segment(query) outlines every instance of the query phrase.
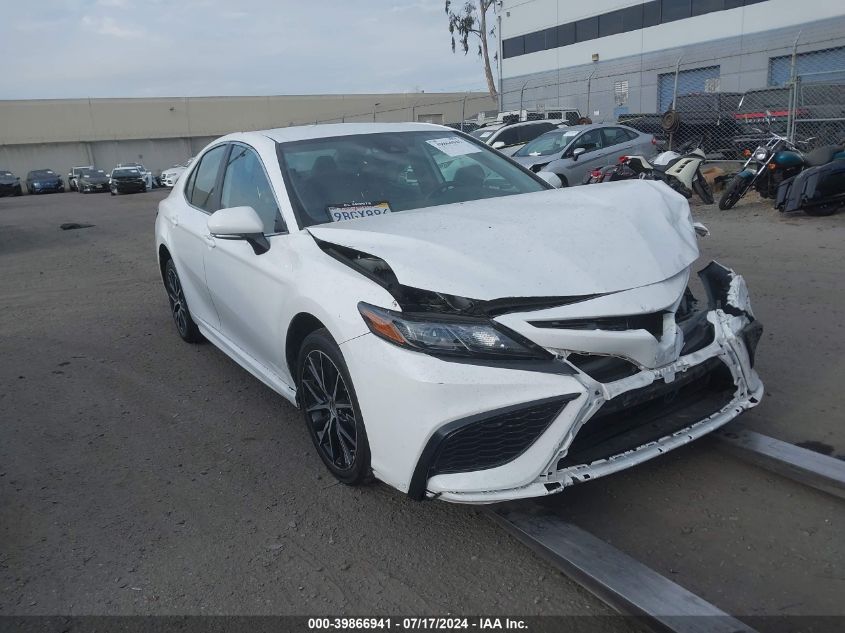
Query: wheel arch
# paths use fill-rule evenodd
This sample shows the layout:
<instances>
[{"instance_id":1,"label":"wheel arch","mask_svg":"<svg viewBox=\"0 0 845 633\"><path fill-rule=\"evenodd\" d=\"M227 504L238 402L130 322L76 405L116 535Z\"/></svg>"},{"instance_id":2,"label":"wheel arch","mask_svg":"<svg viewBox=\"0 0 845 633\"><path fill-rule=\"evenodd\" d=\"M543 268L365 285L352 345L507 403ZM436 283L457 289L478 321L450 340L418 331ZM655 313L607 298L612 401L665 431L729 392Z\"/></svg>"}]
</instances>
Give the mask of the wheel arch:
<instances>
[{"instance_id":1,"label":"wheel arch","mask_svg":"<svg viewBox=\"0 0 845 633\"><path fill-rule=\"evenodd\" d=\"M165 278L165 267L168 260L172 259L172 256L169 251L167 247L162 243L159 247L158 251L159 269L163 281Z\"/></svg>"},{"instance_id":2,"label":"wheel arch","mask_svg":"<svg viewBox=\"0 0 845 633\"><path fill-rule=\"evenodd\" d=\"M311 333L320 329L327 329L325 325L319 318L308 312L300 312L293 317L288 327L285 339L285 357L288 369L292 378L296 381L296 366L298 354L303 341Z\"/></svg>"}]
</instances>

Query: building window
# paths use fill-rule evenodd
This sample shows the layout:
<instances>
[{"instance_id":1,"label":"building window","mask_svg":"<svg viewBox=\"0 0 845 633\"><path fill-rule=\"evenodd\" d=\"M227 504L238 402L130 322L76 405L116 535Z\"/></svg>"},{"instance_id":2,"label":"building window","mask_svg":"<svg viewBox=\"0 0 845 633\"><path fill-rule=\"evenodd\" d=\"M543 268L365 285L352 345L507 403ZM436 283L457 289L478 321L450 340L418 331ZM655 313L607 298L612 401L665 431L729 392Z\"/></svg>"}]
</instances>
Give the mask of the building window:
<instances>
[{"instance_id":1,"label":"building window","mask_svg":"<svg viewBox=\"0 0 845 633\"><path fill-rule=\"evenodd\" d=\"M696 16L723 10L725 7L725 0L692 0L692 16Z\"/></svg>"},{"instance_id":2,"label":"building window","mask_svg":"<svg viewBox=\"0 0 845 633\"><path fill-rule=\"evenodd\" d=\"M545 48L545 31L538 31L536 32L530 33L524 36L524 53L527 54L544 50Z\"/></svg>"},{"instance_id":3,"label":"building window","mask_svg":"<svg viewBox=\"0 0 845 633\"><path fill-rule=\"evenodd\" d=\"M503 56L505 59L521 55L525 53L524 39L523 35L518 37L510 38L503 40L502 44L503 52Z\"/></svg>"},{"instance_id":4,"label":"building window","mask_svg":"<svg viewBox=\"0 0 845 633\"><path fill-rule=\"evenodd\" d=\"M558 47L557 38L557 27L553 27L545 30L545 49L552 49Z\"/></svg>"},{"instance_id":5,"label":"building window","mask_svg":"<svg viewBox=\"0 0 845 633\"><path fill-rule=\"evenodd\" d=\"M661 9L659 0L657 1L643 3L643 28L660 24L661 20Z\"/></svg>"},{"instance_id":6,"label":"building window","mask_svg":"<svg viewBox=\"0 0 845 633\"><path fill-rule=\"evenodd\" d=\"M599 37L604 37L618 34L623 32L623 14L624 10L619 10L608 13L599 16Z\"/></svg>"},{"instance_id":7,"label":"building window","mask_svg":"<svg viewBox=\"0 0 845 633\"><path fill-rule=\"evenodd\" d=\"M575 43L575 23L568 23L557 26L557 38L558 46L567 46Z\"/></svg>"},{"instance_id":8,"label":"building window","mask_svg":"<svg viewBox=\"0 0 845 633\"><path fill-rule=\"evenodd\" d=\"M690 0L661 0L661 23L666 23L691 17L691 4Z\"/></svg>"},{"instance_id":9,"label":"building window","mask_svg":"<svg viewBox=\"0 0 845 633\"><path fill-rule=\"evenodd\" d=\"M598 16L593 17L577 21L575 24L576 42L580 42L592 40L598 38Z\"/></svg>"},{"instance_id":10,"label":"building window","mask_svg":"<svg viewBox=\"0 0 845 633\"><path fill-rule=\"evenodd\" d=\"M623 23L623 31L625 32L637 30L643 28L643 4L639 4L621 10Z\"/></svg>"}]
</instances>

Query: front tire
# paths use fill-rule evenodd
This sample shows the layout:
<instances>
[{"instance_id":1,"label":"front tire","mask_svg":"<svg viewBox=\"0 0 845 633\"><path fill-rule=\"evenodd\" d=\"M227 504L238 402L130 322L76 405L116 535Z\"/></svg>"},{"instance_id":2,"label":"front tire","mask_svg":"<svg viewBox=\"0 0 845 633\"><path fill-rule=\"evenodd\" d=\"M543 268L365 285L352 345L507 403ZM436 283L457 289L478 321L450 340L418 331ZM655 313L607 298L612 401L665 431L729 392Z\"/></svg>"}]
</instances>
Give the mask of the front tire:
<instances>
[{"instance_id":1,"label":"front tire","mask_svg":"<svg viewBox=\"0 0 845 633\"><path fill-rule=\"evenodd\" d=\"M820 205L808 207L803 209L806 214L810 216L821 217L833 215L839 208L842 208L841 205L830 204L828 205Z\"/></svg>"},{"instance_id":2,"label":"front tire","mask_svg":"<svg viewBox=\"0 0 845 633\"><path fill-rule=\"evenodd\" d=\"M371 478L370 449L360 410L352 381L339 347L326 329L321 329L312 333L305 338L299 352L297 371L299 401L311 439L322 461L333 475L344 484L355 485L365 483Z\"/></svg>"},{"instance_id":3,"label":"front tire","mask_svg":"<svg viewBox=\"0 0 845 633\"><path fill-rule=\"evenodd\" d=\"M180 337L188 343L198 343L204 340L191 315L187 304L179 277L172 259L168 259L165 265L164 274L164 280L173 319Z\"/></svg>"},{"instance_id":4,"label":"front tire","mask_svg":"<svg viewBox=\"0 0 845 633\"><path fill-rule=\"evenodd\" d=\"M742 196L746 188L745 179L738 175L729 182L719 201L719 206L720 210L730 210Z\"/></svg>"},{"instance_id":5,"label":"front tire","mask_svg":"<svg viewBox=\"0 0 845 633\"><path fill-rule=\"evenodd\" d=\"M698 172L694 180L692 186L694 191L705 204L709 205L714 203L714 199L711 188L706 180L700 172Z\"/></svg>"}]
</instances>

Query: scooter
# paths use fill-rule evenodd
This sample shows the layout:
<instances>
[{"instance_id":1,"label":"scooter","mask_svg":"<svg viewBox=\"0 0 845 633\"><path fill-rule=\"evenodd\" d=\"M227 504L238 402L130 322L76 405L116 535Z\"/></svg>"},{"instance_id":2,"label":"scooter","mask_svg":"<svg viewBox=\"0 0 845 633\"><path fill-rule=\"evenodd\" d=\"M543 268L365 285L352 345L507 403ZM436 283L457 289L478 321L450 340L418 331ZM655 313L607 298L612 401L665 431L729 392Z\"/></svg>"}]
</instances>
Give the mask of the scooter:
<instances>
[{"instance_id":1,"label":"scooter","mask_svg":"<svg viewBox=\"0 0 845 633\"><path fill-rule=\"evenodd\" d=\"M597 174L592 182L602 182L632 178L661 180L689 199L695 192L705 204L712 204L714 200L711 188L701 173L701 166L706 160L703 150L698 146L694 149L688 150L697 144L687 143L681 149L687 150L682 153L671 151L661 152L651 164L642 156L624 156L620 158L619 164L611 168L605 168L607 173Z\"/></svg>"},{"instance_id":2,"label":"scooter","mask_svg":"<svg viewBox=\"0 0 845 633\"><path fill-rule=\"evenodd\" d=\"M747 160L742 169L727 185L719 202L719 208L723 210L731 209L752 187L762 198L775 198L779 187L783 182L799 174L805 168L805 159L801 152L787 139L772 132L767 144L758 146L753 152L746 151Z\"/></svg>"},{"instance_id":3,"label":"scooter","mask_svg":"<svg viewBox=\"0 0 845 633\"><path fill-rule=\"evenodd\" d=\"M775 205L780 212L792 212L802 210L808 215L819 216L831 215L839 208L845 206L845 145L829 145L814 150L804 156L804 162L807 167L797 175L784 180L778 187Z\"/></svg>"}]
</instances>

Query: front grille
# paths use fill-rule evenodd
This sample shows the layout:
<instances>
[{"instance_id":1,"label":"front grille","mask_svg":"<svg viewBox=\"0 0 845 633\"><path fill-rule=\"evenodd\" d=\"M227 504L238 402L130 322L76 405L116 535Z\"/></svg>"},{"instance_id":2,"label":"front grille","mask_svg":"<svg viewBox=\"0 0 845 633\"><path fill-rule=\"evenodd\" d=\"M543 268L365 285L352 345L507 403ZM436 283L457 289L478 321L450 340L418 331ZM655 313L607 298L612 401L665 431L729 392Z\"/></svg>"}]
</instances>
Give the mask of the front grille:
<instances>
[{"instance_id":1,"label":"front grille","mask_svg":"<svg viewBox=\"0 0 845 633\"><path fill-rule=\"evenodd\" d=\"M676 432L716 413L732 399L735 389L730 370L717 358L713 358L677 376L673 382L656 381L647 387L627 392L608 401L578 432L564 457L556 464L559 469L581 464L587 464L628 451Z\"/></svg>"},{"instance_id":2,"label":"front grille","mask_svg":"<svg viewBox=\"0 0 845 633\"><path fill-rule=\"evenodd\" d=\"M531 321L530 324L539 328L582 330L624 331L642 329L647 331L659 340L663 333L663 323L664 311L652 313L622 316L540 321Z\"/></svg>"},{"instance_id":3,"label":"front grille","mask_svg":"<svg viewBox=\"0 0 845 633\"><path fill-rule=\"evenodd\" d=\"M557 417L571 397L565 397L537 405L521 408L485 418L462 427L447 435L441 443L431 464L429 475L475 471L492 468L506 463L518 457L535 442Z\"/></svg>"},{"instance_id":4,"label":"front grille","mask_svg":"<svg viewBox=\"0 0 845 633\"><path fill-rule=\"evenodd\" d=\"M639 368L629 361L616 357L586 354L571 353L565 359L595 380L604 383L616 381L633 375L639 372Z\"/></svg>"}]
</instances>

